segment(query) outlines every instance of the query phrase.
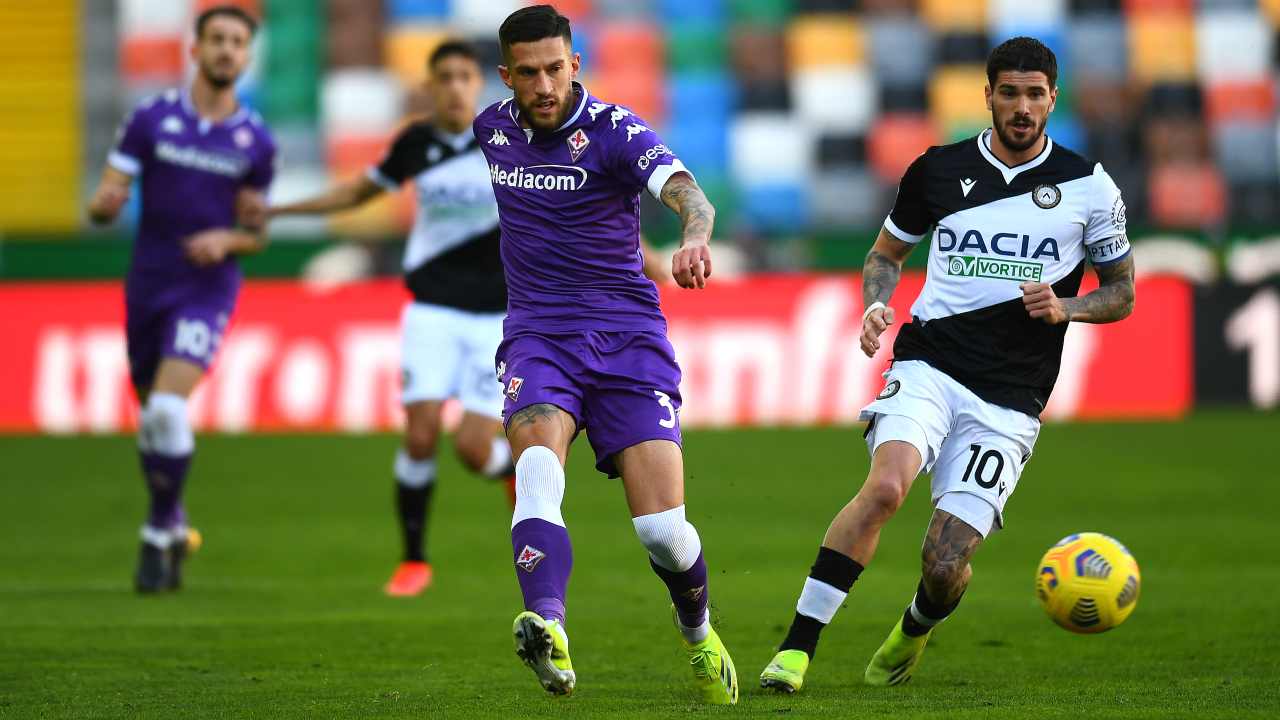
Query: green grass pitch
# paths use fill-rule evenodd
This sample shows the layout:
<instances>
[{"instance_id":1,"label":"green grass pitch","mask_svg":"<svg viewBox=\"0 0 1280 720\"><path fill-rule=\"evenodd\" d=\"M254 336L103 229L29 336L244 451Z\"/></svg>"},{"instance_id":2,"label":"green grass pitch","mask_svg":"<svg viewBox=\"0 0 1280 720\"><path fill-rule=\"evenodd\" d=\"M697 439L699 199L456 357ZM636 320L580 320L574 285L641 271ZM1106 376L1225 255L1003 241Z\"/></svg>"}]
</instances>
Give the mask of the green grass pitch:
<instances>
[{"instance_id":1,"label":"green grass pitch","mask_svg":"<svg viewBox=\"0 0 1280 720\"><path fill-rule=\"evenodd\" d=\"M577 552L567 618L580 688L572 698L547 698L512 652L509 628L520 602L510 558L508 509L501 489L464 474L445 448L430 540L437 584L422 599L392 600L379 593L399 550L391 509L393 436L202 436L189 488L188 507L207 544L188 565L187 588L178 595L137 598L130 583L144 498L131 438L2 438L0 447L0 718L669 717L681 716L962 718L1275 717L1280 710L1280 560L1276 516L1280 503L1280 422L1275 414L1211 413L1181 423L1048 425L1007 512L1008 524L976 557L974 581L958 613L939 630L911 684L886 690L861 685L862 668L907 602L915 584L929 492L922 481L882 538L879 554L824 637L803 693L789 698L762 694L756 678L782 636L826 523L860 483L868 464L858 429L691 432L686 437L689 512L704 539L719 627L736 660L744 693L738 708L705 708L696 704L661 587L634 536L619 485L594 473L584 442L572 456L565 512ZM1034 568L1042 552L1060 537L1086 529L1114 534L1136 554L1144 575L1141 601L1127 625L1101 636L1073 636L1050 623L1033 597Z\"/></svg>"}]
</instances>

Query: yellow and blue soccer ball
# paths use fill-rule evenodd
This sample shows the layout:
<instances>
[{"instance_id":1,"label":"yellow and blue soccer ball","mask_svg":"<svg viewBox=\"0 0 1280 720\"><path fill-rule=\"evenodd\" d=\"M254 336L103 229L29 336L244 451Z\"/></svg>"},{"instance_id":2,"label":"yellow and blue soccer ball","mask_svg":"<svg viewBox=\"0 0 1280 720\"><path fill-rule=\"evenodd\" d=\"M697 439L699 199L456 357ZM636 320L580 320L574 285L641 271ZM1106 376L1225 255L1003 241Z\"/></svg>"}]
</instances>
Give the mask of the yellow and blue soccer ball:
<instances>
[{"instance_id":1,"label":"yellow and blue soccer ball","mask_svg":"<svg viewBox=\"0 0 1280 720\"><path fill-rule=\"evenodd\" d=\"M1107 631L1121 624L1135 609L1140 593L1141 579L1138 563L1131 553L1117 540L1101 533L1087 532L1068 536L1049 549L1039 563L1036 581L1036 594L1049 617L1060 626L1075 633L1092 634Z\"/></svg>"}]
</instances>

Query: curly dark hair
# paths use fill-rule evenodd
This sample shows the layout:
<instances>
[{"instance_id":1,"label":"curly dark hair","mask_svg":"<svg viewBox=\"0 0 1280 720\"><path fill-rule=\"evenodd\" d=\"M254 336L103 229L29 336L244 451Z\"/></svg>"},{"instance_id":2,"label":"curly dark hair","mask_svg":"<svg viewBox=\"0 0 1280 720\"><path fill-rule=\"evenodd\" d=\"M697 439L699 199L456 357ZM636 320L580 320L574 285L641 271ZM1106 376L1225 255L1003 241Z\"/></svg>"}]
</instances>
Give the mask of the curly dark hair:
<instances>
[{"instance_id":1,"label":"curly dark hair","mask_svg":"<svg viewBox=\"0 0 1280 720\"><path fill-rule=\"evenodd\" d=\"M1003 71L1032 72L1041 71L1047 76L1050 88L1057 87L1057 60L1052 50L1035 38L1023 36L1008 39L992 50L987 62L986 69L989 84L994 88L998 74Z\"/></svg>"}]
</instances>

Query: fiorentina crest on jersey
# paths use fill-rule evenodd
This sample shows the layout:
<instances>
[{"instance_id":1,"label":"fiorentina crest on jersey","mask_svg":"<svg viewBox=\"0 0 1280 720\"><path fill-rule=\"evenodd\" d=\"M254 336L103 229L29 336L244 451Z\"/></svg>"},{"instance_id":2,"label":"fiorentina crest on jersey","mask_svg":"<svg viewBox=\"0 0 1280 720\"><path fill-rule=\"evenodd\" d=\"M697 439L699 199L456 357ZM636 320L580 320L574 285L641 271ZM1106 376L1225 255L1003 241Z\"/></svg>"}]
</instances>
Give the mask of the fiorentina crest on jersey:
<instances>
[{"instance_id":1,"label":"fiorentina crest on jersey","mask_svg":"<svg viewBox=\"0 0 1280 720\"><path fill-rule=\"evenodd\" d=\"M516 566L525 572L532 573L537 566L546 556L545 552L526 544L517 556L515 562Z\"/></svg>"},{"instance_id":2,"label":"fiorentina crest on jersey","mask_svg":"<svg viewBox=\"0 0 1280 720\"><path fill-rule=\"evenodd\" d=\"M514 402L517 401L523 384L523 378L519 377L512 377L507 386L506 391L507 396Z\"/></svg>"},{"instance_id":3,"label":"fiorentina crest on jersey","mask_svg":"<svg viewBox=\"0 0 1280 720\"><path fill-rule=\"evenodd\" d=\"M590 141L583 129L579 128L566 140L571 152L571 161L575 163L588 146Z\"/></svg>"}]
</instances>

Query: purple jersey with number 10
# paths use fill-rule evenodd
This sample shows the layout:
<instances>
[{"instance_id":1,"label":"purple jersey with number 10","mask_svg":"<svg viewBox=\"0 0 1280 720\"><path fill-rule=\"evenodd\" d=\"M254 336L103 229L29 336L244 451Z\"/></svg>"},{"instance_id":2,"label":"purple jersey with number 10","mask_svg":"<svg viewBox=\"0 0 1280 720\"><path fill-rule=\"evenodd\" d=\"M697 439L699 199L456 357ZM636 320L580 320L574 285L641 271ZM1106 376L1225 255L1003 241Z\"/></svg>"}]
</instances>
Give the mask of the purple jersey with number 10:
<instances>
[{"instance_id":1,"label":"purple jersey with number 10","mask_svg":"<svg viewBox=\"0 0 1280 720\"><path fill-rule=\"evenodd\" d=\"M233 255L220 263L202 268L192 263L185 254L184 241L203 230L237 227L236 197L244 187L265 191L273 178L276 144L258 114L243 108L221 122L212 122L199 116L186 93L175 89L143 100L126 119L107 164L138 179L141 211L126 288L128 349L134 386L149 387L160 358L175 357L207 367L211 362L234 306L242 275Z\"/></svg>"},{"instance_id":2,"label":"purple jersey with number 10","mask_svg":"<svg viewBox=\"0 0 1280 720\"><path fill-rule=\"evenodd\" d=\"M643 275L639 241L639 193L647 188L656 198L670 175L686 169L656 133L626 108L599 100L575 82L574 111L556 132L533 133L522 127L515 103L510 98L485 109L474 122L474 133L487 160L500 215L501 244L509 297L506 334L533 329L543 332L582 331L666 331L655 286Z\"/></svg>"}]
</instances>

